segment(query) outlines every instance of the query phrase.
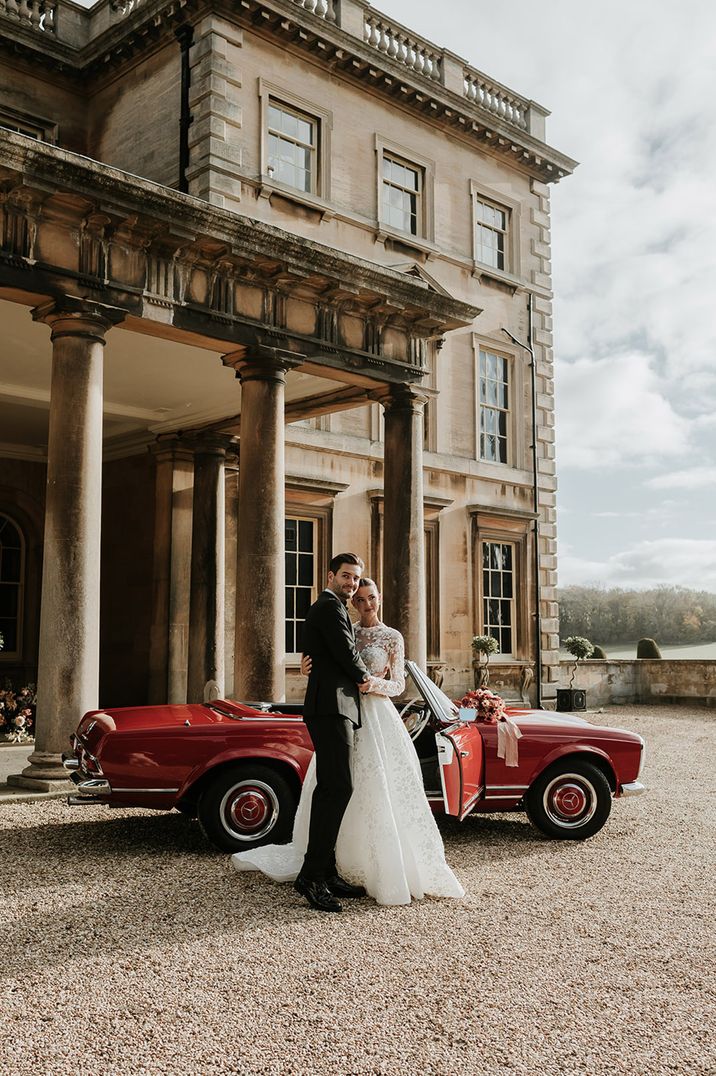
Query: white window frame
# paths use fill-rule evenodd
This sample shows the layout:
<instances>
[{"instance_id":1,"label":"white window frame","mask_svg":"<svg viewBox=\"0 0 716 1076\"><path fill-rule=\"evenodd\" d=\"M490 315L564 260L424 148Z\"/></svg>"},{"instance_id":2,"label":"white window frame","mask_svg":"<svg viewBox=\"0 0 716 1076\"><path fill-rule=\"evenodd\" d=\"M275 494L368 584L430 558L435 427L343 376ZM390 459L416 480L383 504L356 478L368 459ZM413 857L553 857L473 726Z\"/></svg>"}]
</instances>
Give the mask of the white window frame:
<instances>
[{"instance_id":1,"label":"white window frame","mask_svg":"<svg viewBox=\"0 0 716 1076\"><path fill-rule=\"evenodd\" d=\"M510 644L509 650L502 650L502 640L496 636L499 644L498 653L501 658L513 658L517 649L518 615L517 592L518 578L519 549L516 542L490 537L480 539L479 551L480 591L481 602L480 615L481 634L492 634L490 628L505 631L497 624L490 624L487 613L488 601L495 600L509 603L509 622ZM497 545L511 548L511 565L509 573L512 585L510 598L486 592L484 577L485 570L489 573L499 571L501 578L507 574L500 569L485 568L484 564L485 548Z\"/></svg>"},{"instance_id":2,"label":"white window frame","mask_svg":"<svg viewBox=\"0 0 716 1076\"><path fill-rule=\"evenodd\" d=\"M474 357L474 415L475 459L486 468L495 468L503 472L505 467L525 470L526 450L525 434L528 415L525 409L527 405L525 397L525 371L527 359L521 352L517 354L509 347L503 347L501 342L497 342L491 337L473 333L472 337ZM507 462L500 462L487 459L481 455L481 414L480 351L488 351L507 361L508 393L507 454Z\"/></svg>"},{"instance_id":3,"label":"white window frame","mask_svg":"<svg viewBox=\"0 0 716 1076\"><path fill-rule=\"evenodd\" d=\"M322 520L313 514L305 514L293 508L286 507L286 523L290 520L296 520L298 524L302 522L312 524L312 537L313 579L309 606L317 599L321 576L320 553L321 538L320 529ZM285 583L286 593L290 589L294 589L294 602L293 613L290 617L284 606L284 639L285 637L285 627L290 621L294 626L294 637L296 630L296 625L305 619L296 616L296 593L301 585L298 581L299 577L298 573L299 555L301 551L297 548L296 552L285 549L286 558L291 553L295 552L296 560L296 584L289 584L287 576ZM286 649L286 656L289 660L296 659L300 660L301 651L297 649L291 650Z\"/></svg>"},{"instance_id":4,"label":"white window frame","mask_svg":"<svg viewBox=\"0 0 716 1076\"><path fill-rule=\"evenodd\" d=\"M520 277L521 272L520 251L520 234L521 204L516 200L475 180L470 180L469 184L471 204L472 238L472 255L475 268L489 275L493 275L499 279ZM480 260L477 237L478 219L477 207L479 202L505 213L504 242L504 266L500 268Z\"/></svg>"},{"instance_id":5,"label":"white window frame","mask_svg":"<svg viewBox=\"0 0 716 1076\"><path fill-rule=\"evenodd\" d=\"M299 96L282 86L259 77L258 84L260 107L260 179L268 189L288 194L296 201L320 205L331 200L331 133L333 125L333 113ZM269 173L269 105L277 106L315 123L315 144L312 172L314 190L308 192L281 182L277 176Z\"/></svg>"},{"instance_id":6,"label":"white window frame","mask_svg":"<svg viewBox=\"0 0 716 1076\"><path fill-rule=\"evenodd\" d=\"M53 145L57 144L58 134L58 125L51 121L3 105L0 109L0 128L24 135Z\"/></svg>"},{"instance_id":7,"label":"white window frame","mask_svg":"<svg viewBox=\"0 0 716 1076\"><path fill-rule=\"evenodd\" d=\"M377 218L379 229L404 241L409 244L415 241L433 243L435 225L434 210L435 162L417 154L411 149L377 134L375 138L376 162L376 176ZM417 220L418 231L414 233L395 228L387 222L383 208L383 191L384 187L383 162L385 157L397 160L397 162L417 171L421 179Z\"/></svg>"},{"instance_id":8,"label":"white window frame","mask_svg":"<svg viewBox=\"0 0 716 1076\"><path fill-rule=\"evenodd\" d=\"M478 406L477 439L477 458L484 462L510 466L512 460L512 442L513 405L512 364L509 356L495 349L489 348L485 345L480 345L477 350L477 384ZM483 355L488 360L490 355L504 364L505 380L498 380L496 383L506 385L507 407L491 403L487 399L483 399L482 390L483 377L482 370ZM505 415L505 432L503 437L498 431L495 435L500 448L500 442L504 442L505 459L493 458L483 453L483 417L486 412Z\"/></svg>"}]
</instances>

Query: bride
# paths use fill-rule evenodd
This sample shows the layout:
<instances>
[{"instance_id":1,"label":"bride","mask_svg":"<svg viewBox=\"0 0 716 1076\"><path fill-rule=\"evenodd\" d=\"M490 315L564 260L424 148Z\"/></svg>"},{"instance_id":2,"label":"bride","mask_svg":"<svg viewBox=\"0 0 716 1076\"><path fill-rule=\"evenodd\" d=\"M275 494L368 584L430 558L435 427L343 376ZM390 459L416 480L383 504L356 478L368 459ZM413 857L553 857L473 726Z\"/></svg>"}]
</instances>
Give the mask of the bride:
<instances>
[{"instance_id":1,"label":"bride","mask_svg":"<svg viewBox=\"0 0 716 1076\"><path fill-rule=\"evenodd\" d=\"M344 815L335 851L339 873L362 885L380 905L400 905L425 896L460 897L465 893L446 862L441 837L424 793L420 765L412 743L391 699L404 691L404 646L401 634L379 620L380 595L372 579L363 578L352 600L361 620L356 629L356 647L372 678L372 690L361 697L361 726L356 733L353 760L353 794ZM293 881L300 871L307 846L312 795L316 782L314 758L306 774L294 824L292 842L286 845L270 845L234 854L231 861L236 870L259 870L276 881ZM302 672L310 672L310 655L302 661Z\"/></svg>"}]
</instances>

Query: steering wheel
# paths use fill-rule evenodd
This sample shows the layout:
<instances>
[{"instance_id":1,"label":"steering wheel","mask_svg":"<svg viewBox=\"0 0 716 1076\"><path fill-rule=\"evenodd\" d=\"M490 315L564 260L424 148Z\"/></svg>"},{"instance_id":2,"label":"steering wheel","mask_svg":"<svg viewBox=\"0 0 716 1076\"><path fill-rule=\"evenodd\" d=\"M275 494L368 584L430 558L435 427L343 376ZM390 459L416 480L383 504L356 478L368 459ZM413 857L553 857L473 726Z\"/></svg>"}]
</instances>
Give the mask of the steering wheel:
<instances>
[{"instance_id":1,"label":"steering wheel","mask_svg":"<svg viewBox=\"0 0 716 1076\"><path fill-rule=\"evenodd\" d=\"M407 702L399 712L399 716L410 736L411 740L415 741L426 726L429 720L430 712L428 707L422 697L414 697ZM414 709L416 703L421 703L420 709Z\"/></svg>"}]
</instances>

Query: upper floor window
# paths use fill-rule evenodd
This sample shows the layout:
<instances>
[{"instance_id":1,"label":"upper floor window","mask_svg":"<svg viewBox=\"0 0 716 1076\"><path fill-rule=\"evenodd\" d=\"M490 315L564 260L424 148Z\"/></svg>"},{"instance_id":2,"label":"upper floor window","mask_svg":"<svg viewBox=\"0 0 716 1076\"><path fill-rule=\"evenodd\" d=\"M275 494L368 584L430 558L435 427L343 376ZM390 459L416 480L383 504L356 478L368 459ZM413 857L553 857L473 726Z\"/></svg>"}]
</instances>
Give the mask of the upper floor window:
<instances>
[{"instance_id":1,"label":"upper floor window","mask_svg":"<svg viewBox=\"0 0 716 1076\"><path fill-rule=\"evenodd\" d=\"M57 124L8 108L1 108L0 113L0 128L54 144L57 142Z\"/></svg>"},{"instance_id":2,"label":"upper floor window","mask_svg":"<svg viewBox=\"0 0 716 1076\"><path fill-rule=\"evenodd\" d=\"M318 194L318 120L271 98L268 107L268 138L267 173L280 182L301 191L312 194Z\"/></svg>"},{"instance_id":3,"label":"upper floor window","mask_svg":"<svg viewBox=\"0 0 716 1076\"><path fill-rule=\"evenodd\" d=\"M501 463L509 463L509 433L510 409L509 359L483 348L479 348L479 458L486 461Z\"/></svg>"},{"instance_id":4,"label":"upper floor window","mask_svg":"<svg viewBox=\"0 0 716 1076\"><path fill-rule=\"evenodd\" d=\"M23 581L24 577L24 543L21 531L9 517L0 513L0 633L3 639L3 646L0 652L6 656L20 654Z\"/></svg>"},{"instance_id":5,"label":"upper floor window","mask_svg":"<svg viewBox=\"0 0 716 1076\"><path fill-rule=\"evenodd\" d=\"M422 169L384 151L382 162L382 221L390 227L417 236L422 234L423 204L423 194L424 186Z\"/></svg>"},{"instance_id":6,"label":"upper floor window","mask_svg":"<svg viewBox=\"0 0 716 1076\"><path fill-rule=\"evenodd\" d=\"M508 215L507 211L487 202L475 199L475 261L503 271L506 267L506 244L508 221Z\"/></svg>"},{"instance_id":7,"label":"upper floor window","mask_svg":"<svg viewBox=\"0 0 716 1076\"><path fill-rule=\"evenodd\" d=\"M498 641L499 653L507 655L514 653L515 605L515 552L513 544L505 542L483 541L482 546L482 632L492 636Z\"/></svg>"}]
</instances>

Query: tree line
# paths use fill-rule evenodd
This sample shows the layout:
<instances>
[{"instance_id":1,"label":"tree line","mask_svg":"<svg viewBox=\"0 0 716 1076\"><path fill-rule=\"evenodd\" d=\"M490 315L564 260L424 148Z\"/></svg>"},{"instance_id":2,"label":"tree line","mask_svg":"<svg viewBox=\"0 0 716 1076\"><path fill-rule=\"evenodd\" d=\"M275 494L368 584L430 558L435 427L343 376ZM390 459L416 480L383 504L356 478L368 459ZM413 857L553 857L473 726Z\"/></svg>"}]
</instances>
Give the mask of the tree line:
<instances>
[{"instance_id":1,"label":"tree line","mask_svg":"<svg viewBox=\"0 0 716 1076\"><path fill-rule=\"evenodd\" d=\"M660 644L678 645L716 640L716 594L673 586L662 586L647 590L608 589L597 587L570 586L558 590L561 639L574 635L586 637L598 645L628 643L643 637L653 638Z\"/></svg>"}]
</instances>

